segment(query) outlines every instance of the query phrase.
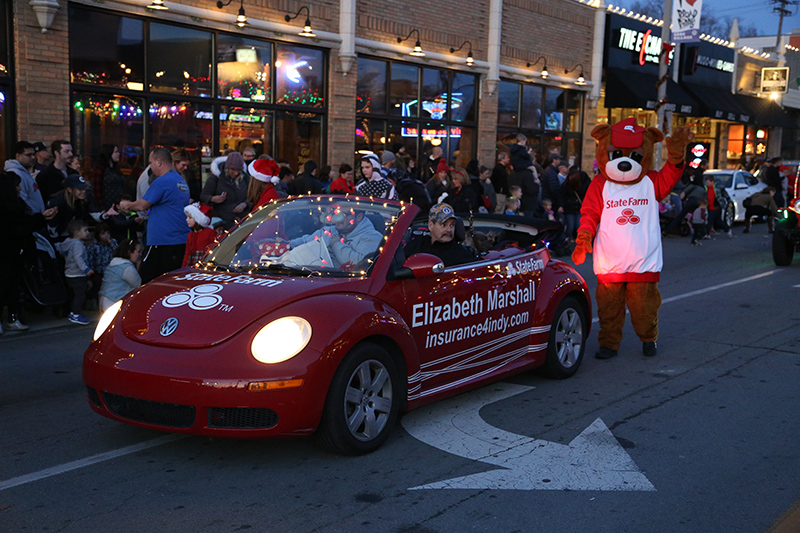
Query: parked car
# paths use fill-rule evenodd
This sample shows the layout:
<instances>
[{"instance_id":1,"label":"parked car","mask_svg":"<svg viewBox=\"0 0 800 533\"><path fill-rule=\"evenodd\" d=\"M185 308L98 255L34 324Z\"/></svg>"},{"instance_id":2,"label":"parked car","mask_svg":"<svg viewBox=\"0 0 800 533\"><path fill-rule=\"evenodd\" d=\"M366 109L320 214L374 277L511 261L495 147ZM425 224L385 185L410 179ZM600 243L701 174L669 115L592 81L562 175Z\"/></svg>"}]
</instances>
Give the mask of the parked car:
<instances>
[{"instance_id":1,"label":"parked car","mask_svg":"<svg viewBox=\"0 0 800 533\"><path fill-rule=\"evenodd\" d=\"M762 191L765 185L749 172L742 170L709 170L704 173L705 176L713 175L718 190L723 189L729 199L729 205L725 207L725 219L729 226L735 221L744 221L745 209L743 205L744 199L757 192Z\"/></svg>"},{"instance_id":2,"label":"parked car","mask_svg":"<svg viewBox=\"0 0 800 533\"><path fill-rule=\"evenodd\" d=\"M446 268L439 258L425 253L406 257L403 245L427 232L427 216L412 204L341 196L308 196L279 200L246 217L195 266L165 274L117 303L103 315L84 357L83 376L91 408L108 418L142 427L189 434L237 437L301 436L315 433L325 447L343 454L372 452L386 439L399 413L538 366L555 379L572 376L581 365L591 322L590 296L585 281L571 266L552 258L546 243L561 231L560 223L501 215L475 215L468 229L455 234L482 246L472 262ZM351 223L373 244L345 262L338 248L345 230L333 229Z\"/></svg>"}]
</instances>

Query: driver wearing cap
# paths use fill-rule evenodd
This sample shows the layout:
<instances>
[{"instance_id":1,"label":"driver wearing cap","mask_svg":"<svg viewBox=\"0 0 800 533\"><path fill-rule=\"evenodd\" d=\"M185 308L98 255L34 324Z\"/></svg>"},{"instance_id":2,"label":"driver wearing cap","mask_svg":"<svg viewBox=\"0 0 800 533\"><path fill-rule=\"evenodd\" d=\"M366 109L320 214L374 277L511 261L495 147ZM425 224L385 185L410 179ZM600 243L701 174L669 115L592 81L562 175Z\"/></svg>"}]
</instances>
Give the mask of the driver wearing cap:
<instances>
[{"instance_id":1,"label":"driver wearing cap","mask_svg":"<svg viewBox=\"0 0 800 533\"><path fill-rule=\"evenodd\" d=\"M291 248L295 248L303 244L316 240L322 240L327 246L336 267L341 268L358 264L368 255L378 250L383 237L381 233L376 230L372 222L366 217L364 211L356 210L349 206L335 205L321 215L323 227L311 234L296 238L290 241Z\"/></svg>"},{"instance_id":2,"label":"driver wearing cap","mask_svg":"<svg viewBox=\"0 0 800 533\"><path fill-rule=\"evenodd\" d=\"M456 216L452 207L446 203L435 204L429 211L428 220L429 235L414 235L408 244L403 248L407 258L416 253L428 253L439 257L447 267L475 261L478 256L469 248L455 241Z\"/></svg>"}]
</instances>

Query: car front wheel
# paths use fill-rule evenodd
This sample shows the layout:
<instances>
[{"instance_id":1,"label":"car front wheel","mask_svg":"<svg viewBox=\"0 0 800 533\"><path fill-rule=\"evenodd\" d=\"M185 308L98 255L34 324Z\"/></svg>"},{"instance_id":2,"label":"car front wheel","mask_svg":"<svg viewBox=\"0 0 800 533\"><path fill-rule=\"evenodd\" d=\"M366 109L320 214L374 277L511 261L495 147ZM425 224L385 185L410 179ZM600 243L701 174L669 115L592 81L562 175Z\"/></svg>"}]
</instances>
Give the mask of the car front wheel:
<instances>
[{"instance_id":1,"label":"car front wheel","mask_svg":"<svg viewBox=\"0 0 800 533\"><path fill-rule=\"evenodd\" d=\"M362 343L354 348L344 359L333 377L326 400L321 422L317 432L317 439L322 446L336 453L347 455L360 455L374 451L386 440L396 420L401 398L401 384L394 360L382 347L371 343Z\"/></svg>"},{"instance_id":2,"label":"car front wheel","mask_svg":"<svg viewBox=\"0 0 800 533\"><path fill-rule=\"evenodd\" d=\"M572 376L576 373L582 361L588 332L586 316L583 309L574 297L568 296L561 301L554 315L554 319L550 332L547 354L543 370L546 375L553 378L562 379Z\"/></svg>"},{"instance_id":3,"label":"car front wheel","mask_svg":"<svg viewBox=\"0 0 800 533\"><path fill-rule=\"evenodd\" d=\"M795 245L793 241L787 237L785 233L781 230L777 230L773 233L772 246L773 257L774 263L778 266L787 266L791 265L793 257Z\"/></svg>"}]
</instances>

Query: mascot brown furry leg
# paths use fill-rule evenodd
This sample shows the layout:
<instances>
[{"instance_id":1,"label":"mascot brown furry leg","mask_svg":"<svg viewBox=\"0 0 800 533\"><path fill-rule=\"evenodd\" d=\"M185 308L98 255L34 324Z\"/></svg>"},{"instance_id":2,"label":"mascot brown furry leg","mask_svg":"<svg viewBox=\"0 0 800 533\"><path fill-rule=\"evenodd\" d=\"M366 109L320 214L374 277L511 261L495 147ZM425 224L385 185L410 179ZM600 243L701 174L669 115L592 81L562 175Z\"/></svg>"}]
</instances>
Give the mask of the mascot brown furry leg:
<instances>
[{"instance_id":1,"label":"mascot brown furry leg","mask_svg":"<svg viewBox=\"0 0 800 533\"><path fill-rule=\"evenodd\" d=\"M596 355L600 360L616 356L622 339L626 305L630 312L634 328L643 345L643 355L652 356L657 354L658 319L661 297L657 284L663 264L658 204L672 189L683 173L685 148L694 136L687 128L676 128L672 136L665 140L669 156L666 165L659 171L652 170L654 146L665 138L659 129L640 127L632 117L614 125L602 124L593 128L592 135L597 141L597 160L601 173L595 177L588 189L581 210L581 221L575 250L572 257L576 264L583 263L587 253L593 253L593 269L598 278L596 297L600 330L598 336L600 348Z\"/></svg>"}]
</instances>

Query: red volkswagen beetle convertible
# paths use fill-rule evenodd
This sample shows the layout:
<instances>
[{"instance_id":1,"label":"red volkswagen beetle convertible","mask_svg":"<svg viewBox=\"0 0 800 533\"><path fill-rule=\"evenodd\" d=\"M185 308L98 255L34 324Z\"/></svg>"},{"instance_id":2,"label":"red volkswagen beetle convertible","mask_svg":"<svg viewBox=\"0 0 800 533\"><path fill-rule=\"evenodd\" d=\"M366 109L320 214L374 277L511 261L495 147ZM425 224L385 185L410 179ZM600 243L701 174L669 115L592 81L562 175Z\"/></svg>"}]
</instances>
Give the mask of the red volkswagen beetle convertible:
<instances>
[{"instance_id":1,"label":"red volkswagen beetle convertible","mask_svg":"<svg viewBox=\"0 0 800 533\"><path fill-rule=\"evenodd\" d=\"M314 196L285 199L266 206L241 222L194 267L168 273L128 295L103 314L84 359L83 375L92 409L106 417L142 427L189 434L237 437L299 436L315 433L325 447L345 455L371 452L385 441L400 412L539 366L555 379L572 376L581 364L590 325L591 305L586 283L573 268L551 257L546 242L560 226L550 222L503 215L482 215L456 221L456 237L474 253L472 262L447 267L434 255L419 253L406 258L405 245L428 232L427 216L414 205L343 196Z\"/></svg>"}]
</instances>

